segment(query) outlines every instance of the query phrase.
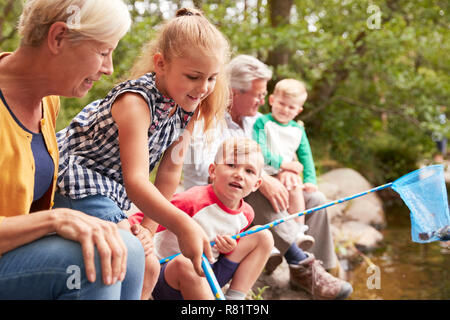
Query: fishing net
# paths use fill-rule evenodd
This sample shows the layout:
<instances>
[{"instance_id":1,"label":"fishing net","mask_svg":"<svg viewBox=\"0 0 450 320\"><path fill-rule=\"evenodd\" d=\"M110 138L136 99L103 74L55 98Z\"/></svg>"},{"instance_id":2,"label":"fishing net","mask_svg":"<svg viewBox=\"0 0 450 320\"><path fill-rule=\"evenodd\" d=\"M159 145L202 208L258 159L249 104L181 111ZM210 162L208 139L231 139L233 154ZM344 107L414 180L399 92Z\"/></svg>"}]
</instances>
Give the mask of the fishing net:
<instances>
[{"instance_id":1,"label":"fishing net","mask_svg":"<svg viewBox=\"0 0 450 320\"><path fill-rule=\"evenodd\" d=\"M426 243L439 240L449 240L450 232L450 222L449 207L443 169L443 165L433 165L412 172L394 181L391 188L396 191L410 210L411 227L412 241L420 243Z\"/></svg>"}]
</instances>

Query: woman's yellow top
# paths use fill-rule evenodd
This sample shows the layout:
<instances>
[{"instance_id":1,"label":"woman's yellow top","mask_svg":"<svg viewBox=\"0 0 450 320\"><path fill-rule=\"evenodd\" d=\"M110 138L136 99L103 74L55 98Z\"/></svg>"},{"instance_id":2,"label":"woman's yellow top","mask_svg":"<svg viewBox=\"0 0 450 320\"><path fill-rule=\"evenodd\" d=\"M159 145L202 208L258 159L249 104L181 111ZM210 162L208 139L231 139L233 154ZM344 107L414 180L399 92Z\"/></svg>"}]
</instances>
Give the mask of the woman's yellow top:
<instances>
[{"instance_id":1,"label":"woman's yellow top","mask_svg":"<svg viewBox=\"0 0 450 320\"><path fill-rule=\"evenodd\" d=\"M47 149L54 163L55 170L52 185L43 197L31 207L33 200L35 171L34 158L31 146L32 134L24 130L16 121L11 113L5 105L7 102L0 98L0 215L0 225L4 217L30 214L30 212L49 209L53 206L53 200L56 184L59 155L55 132L56 128L56 120L60 105L59 97L55 96L49 96L42 99L43 107L43 117L41 121L41 129ZM0 54L0 59L6 55L7 54Z\"/></svg>"}]
</instances>

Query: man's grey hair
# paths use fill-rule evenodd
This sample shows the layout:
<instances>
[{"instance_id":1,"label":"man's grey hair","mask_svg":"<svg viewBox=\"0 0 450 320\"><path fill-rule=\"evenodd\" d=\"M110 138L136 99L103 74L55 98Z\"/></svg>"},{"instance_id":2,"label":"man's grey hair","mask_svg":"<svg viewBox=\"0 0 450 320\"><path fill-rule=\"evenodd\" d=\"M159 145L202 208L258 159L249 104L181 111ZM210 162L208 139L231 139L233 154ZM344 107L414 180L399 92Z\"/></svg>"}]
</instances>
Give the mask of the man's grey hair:
<instances>
[{"instance_id":1,"label":"man's grey hair","mask_svg":"<svg viewBox=\"0 0 450 320\"><path fill-rule=\"evenodd\" d=\"M248 55L239 55L232 59L228 65L228 70L230 77L230 81L232 89L240 90L244 92L250 90L252 85L252 81L258 79L263 79L269 81L272 77L272 70L265 64L259 60L252 56Z\"/></svg>"}]
</instances>

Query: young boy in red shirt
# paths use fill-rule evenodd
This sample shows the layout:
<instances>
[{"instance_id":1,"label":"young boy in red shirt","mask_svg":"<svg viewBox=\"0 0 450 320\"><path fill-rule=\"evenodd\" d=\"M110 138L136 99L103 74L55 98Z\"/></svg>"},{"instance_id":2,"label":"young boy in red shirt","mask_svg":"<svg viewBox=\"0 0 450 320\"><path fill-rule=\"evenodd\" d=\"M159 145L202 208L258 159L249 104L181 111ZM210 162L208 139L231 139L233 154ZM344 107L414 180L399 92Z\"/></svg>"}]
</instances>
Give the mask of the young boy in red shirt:
<instances>
[{"instance_id":1,"label":"young boy in red shirt","mask_svg":"<svg viewBox=\"0 0 450 320\"><path fill-rule=\"evenodd\" d=\"M229 288L225 294L226 299L243 300L261 273L266 263L273 245L273 237L267 229L235 241L231 236L241 232L249 227L254 217L254 212L250 205L244 202L243 198L252 192L257 190L261 183L261 173L264 162L260 149L257 143L248 138L240 137L226 140L218 150L214 163L210 165L209 170L211 184L206 186L198 186L174 195L172 203L187 213L201 225L211 240L217 242L213 248L214 257L218 260L211 265L221 288L231 280ZM179 254L177 257L163 265L158 281L153 292L153 299L168 299L172 300L181 299L191 300L200 299L215 299L206 279L197 275L190 260ZM171 231L159 226L154 239L156 255L161 259L180 252L176 236Z\"/></svg>"}]
</instances>

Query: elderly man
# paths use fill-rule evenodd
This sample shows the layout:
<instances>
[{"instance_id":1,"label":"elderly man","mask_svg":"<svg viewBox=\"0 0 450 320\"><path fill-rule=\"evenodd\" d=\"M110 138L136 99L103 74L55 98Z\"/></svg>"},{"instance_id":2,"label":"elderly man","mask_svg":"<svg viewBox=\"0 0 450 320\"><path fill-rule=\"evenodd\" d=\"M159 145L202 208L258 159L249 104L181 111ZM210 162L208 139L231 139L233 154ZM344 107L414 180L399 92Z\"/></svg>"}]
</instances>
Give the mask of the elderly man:
<instances>
[{"instance_id":1,"label":"elderly man","mask_svg":"<svg viewBox=\"0 0 450 320\"><path fill-rule=\"evenodd\" d=\"M214 129L204 134L200 134L201 123L196 123L189 150L184 160L184 189L197 185L204 185L208 183L208 166L212 162L218 146L224 139L235 136L243 136L252 137L253 125L259 115L258 108L263 105L267 91L267 82L272 78L272 72L266 65L254 57L246 55L238 55L228 65L232 90L232 103L224 121L218 122ZM293 220L287 221L271 229L278 254L273 254L266 265L266 272L271 273L282 261L282 255L287 259L290 271L290 282L293 287L303 289L312 294L314 298L327 299L345 299L351 294L352 288L350 284L331 275L325 269L336 269L338 265L326 210L305 216L305 222L309 229L307 233L317 239L307 254L297 246L297 237L300 232L299 225ZM258 191L251 194L245 199L255 210L254 224L265 224L288 215L287 210L289 196L286 187L277 179L269 175L264 175L262 184ZM325 203L325 197L321 192L304 193L306 208L312 208ZM282 173L288 175L294 173L287 171Z\"/></svg>"}]
</instances>

